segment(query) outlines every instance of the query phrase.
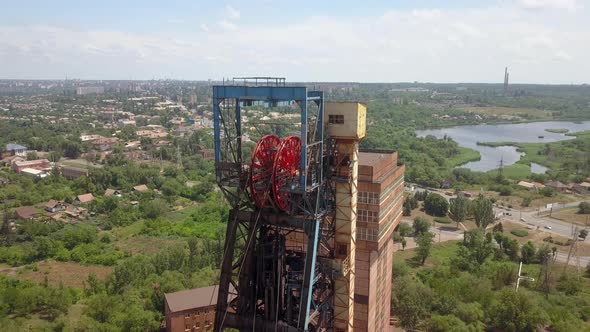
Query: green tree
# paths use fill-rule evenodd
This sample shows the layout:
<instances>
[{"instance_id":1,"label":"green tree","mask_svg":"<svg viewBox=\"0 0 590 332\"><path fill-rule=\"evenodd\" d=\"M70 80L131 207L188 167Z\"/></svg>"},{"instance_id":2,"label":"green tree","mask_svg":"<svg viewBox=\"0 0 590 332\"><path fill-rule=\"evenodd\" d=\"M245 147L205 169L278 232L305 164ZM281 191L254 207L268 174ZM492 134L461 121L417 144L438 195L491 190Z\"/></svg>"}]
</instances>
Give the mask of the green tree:
<instances>
[{"instance_id":1,"label":"green tree","mask_svg":"<svg viewBox=\"0 0 590 332\"><path fill-rule=\"evenodd\" d=\"M459 224L464 221L467 217L469 208L469 200L460 193L457 197L450 200L450 212L453 218L457 223L457 229L459 228Z\"/></svg>"},{"instance_id":2,"label":"green tree","mask_svg":"<svg viewBox=\"0 0 590 332\"><path fill-rule=\"evenodd\" d=\"M472 206L476 225L480 228L485 230L487 226L493 222L495 218L492 203L491 201L480 194L477 199L474 200Z\"/></svg>"},{"instance_id":3,"label":"green tree","mask_svg":"<svg viewBox=\"0 0 590 332\"><path fill-rule=\"evenodd\" d=\"M588 235L589 231L586 229L582 229L579 233L579 237L585 240Z\"/></svg>"},{"instance_id":4,"label":"green tree","mask_svg":"<svg viewBox=\"0 0 590 332\"><path fill-rule=\"evenodd\" d=\"M446 216L449 208L449 204L445 198L438 194L434 194L430 193L426 198L424 202L424 208L426 213L432 215L441 217Z\"/></svg>"},{"instance_id":5,"label":"green tree","mask_svg":"<svg viewBox=\"0 0 590 332\"><path fill-rule=\"evenodd\" d=\"M529 240L526 244L521 247L521 258L523 262L523 263L527 264L532 263L536 260L537 256L537 251L536 246L531 242Z\"/></svg>"},{"instance_id":6,"label":"green tree","mask_svg":"<svg viewBox=\"0 0 590 332\"><path fill-rule=\"evenodd\" d=\"M581 214L590 214L590 202L581 202L578 207L579 208L578 213Z\"/></svg>"},{"instance_id":7,"label":"green tree","mask_svg":"<svg viewBox=\"0 0 590 332\"><path fill-rule=\"evenodd\" d=\"M422 265L424 264L426 259L430 255L434 236L434 233L426 232L419 235L416 239L417 248L416 253L417 253L417 257Z\"/></svg>"},{"instance_id":8,"label":"green tree","mask_svg":"<svg viewBox=\"0 0 590 332\"><path fill-rule=\"evenodd\" d=\"M430 307L433 300L434 295L431 289L426 286L419 281L414 281L408 277L402 277L394 283L395 290L392 293L392 306L395 312L399 316L401 326L405 329L409 330L413 330L418 326L419 322L425 318L430 311Z\"/></svg>"},{"instance_id":9,"label":"green tree","mask_svg":"<svg viewBox=\"0 0 590 332\"><path fill-rule=\"evenodd\" d=\"M517 293L512 289L503 289L500 293L497 299L490 309L488 316L493 327L507 332L534 331L548 322L547 314L543 311L531 300L531 296L523 290Z\"/></svg>"},{"instance_id":10,"label":"green tree","mask_svg":"<svg viewBox=\"0 0 590 332\"><path fill-rule=\"evenodd\" d=\"M426 331L437 332L460 331L469 331L467 325L460 319L453 315L445 315L433 314L427 323Z\"/></svg>"},{"instance_id":11,"label":"green tree","mask_svg":"<svg viewBox=\"0 0 590 332\"><path fill-rule=\"evenodd\" d=\"M37 152L35 151L30 151L32 152L27 152L26 156L27 160L37 160L38 158Z\"/></svg>"},{"instance_id":12,"label":"green tree","mask_svg":"<svg viewBox=\"0 0 590 332\"><path fill-rule=\"evenodd\" d=\"M530 197L525 197L522 202L521 205L523 207L529 207L532 202L532 198Z\"/></svg>"},{"instance_id":13,"label":"green tree","mask_svg":"<svg viewBox=\"0 0 590 332\"><path fill-rule=\"evenodd\" d=\"M416 217L413 222L412 228L414 229L414 234L416 235L420 235L424 233L427 233L431 225L429 221L422 217Z\"/></svg>"},{"instance_id":14,"label":"green tree","mask_svg":"<svg viewBox=\"0 0 590 332\"><path fill-rule=\"evenodd\" d=\"M411 216L411 204L409 200L407 199L406 199L403 205L403 216Z\"/></svg>"},{"instance_id":15,"label":"green tree","mask_svg":"<svg viewBox=\"0 0 590 332\"><path fill-rule=\"evenodd\" d=\"M411 235L413 231L411 226L407 223L405 222L401 222L398 226L397 230L402 237L406 237Z\"/></svg>"}]
</instances>

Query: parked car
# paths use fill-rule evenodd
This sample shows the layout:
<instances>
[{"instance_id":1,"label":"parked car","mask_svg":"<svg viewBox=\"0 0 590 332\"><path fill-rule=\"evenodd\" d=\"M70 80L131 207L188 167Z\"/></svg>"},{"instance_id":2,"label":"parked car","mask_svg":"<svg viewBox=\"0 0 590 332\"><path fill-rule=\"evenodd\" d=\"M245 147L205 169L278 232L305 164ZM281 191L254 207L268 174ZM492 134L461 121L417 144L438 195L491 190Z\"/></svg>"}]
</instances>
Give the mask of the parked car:
<instances>
[{"instance_id":1,"label":"parked car","mask_svg":"<svg viewBox=\"0 0 590 332\"><path fill-rule=\"evenodd\" d=\"M552 229L552 227L548 225L545 225L544 228L550 230Z\"/></svg>"}]
</instances>

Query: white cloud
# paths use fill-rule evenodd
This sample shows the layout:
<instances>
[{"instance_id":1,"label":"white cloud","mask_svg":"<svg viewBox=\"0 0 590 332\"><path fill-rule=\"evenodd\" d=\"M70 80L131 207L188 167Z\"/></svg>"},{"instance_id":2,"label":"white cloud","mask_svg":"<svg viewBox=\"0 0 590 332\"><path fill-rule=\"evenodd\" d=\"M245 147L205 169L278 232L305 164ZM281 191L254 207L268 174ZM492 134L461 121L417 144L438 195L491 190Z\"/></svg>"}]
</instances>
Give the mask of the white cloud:
<instances>
[{"instance_id":1,"label":"white cloud","mask_svg":"<svg viewBox=\"0 0 590 332\"><path fill-rule=\"evenodd\" d=\"M225 8L225 15L227 19L231 20L235 20L239 19L241 15L239 11L230 5L226 5Z\"/></svg>"},{"instance_id":2,"label":"white cloud","mask_svg":"<svg viewBox=\"0 0 590 332\"><path fill-rule=\"evenodd\" d=\"M519 0L519 4L523 7L527 9L540 10L551 9L574 10L578 8L577 0Z\"/></svg>"},{"instance_id":3,"label":"white cloud","mask_svg":"<svg viewBox=\"0 0 590 332\"><path fill-rule=\"evenodd\" d=\"M512 82L561 83L590 82L590 65L585 60L590 52L590 17L583 7L575 11L532 12L515 5L473 9L394 10L374 17L358 17L352 25L348 18L310 17L288 23L239 25L226 17L210 27L203 22L196 31L175 35L165 35L159 32L141 34L99 30L81 31L51 26L24 26L0 27L0 63L12 65L0 67L0 77L49 77L62 78L67 72L70 77L91 78L138 78L167 77L198 79L263 74L286 76L289 80L328 81L377 81L502 82L504 66L510 66Z\"/></svg>"},{"instance_id":4,"label":"white cloud","mask_svg":"<svg viewBox=\"0 0 590 332\"><path fill-rule=\"evenodd\" d=\"M219 21L219 25L225 30L230 31L234 31L238 29L237 25L230 21L225 19Z\"/></svg>"}]
</instances>

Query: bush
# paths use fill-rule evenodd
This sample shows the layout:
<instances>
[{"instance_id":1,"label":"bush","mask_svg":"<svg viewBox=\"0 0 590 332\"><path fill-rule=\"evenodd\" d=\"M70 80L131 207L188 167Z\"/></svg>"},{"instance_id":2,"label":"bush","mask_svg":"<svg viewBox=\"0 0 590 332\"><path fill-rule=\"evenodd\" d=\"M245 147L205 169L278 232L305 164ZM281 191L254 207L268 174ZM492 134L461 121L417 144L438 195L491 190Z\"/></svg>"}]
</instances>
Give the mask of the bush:
<instances>
[{"instance_id":1,"label":"bush","mask_svg":"<svg viewBox=\"0 0 590 332\"><path fill-rule=\"evenodd\" d=\"M529 234L526 230L520 229L513 229L510 233L514 235L514 236L521 237L525 237L529 235Z\"/></svg>"},{"instance_id":2,"label":"bush","mask_svg":"<svg viewBox=\"0 0 590 332\"><path fill-rule=\"evenodd\" d=\"M436 223L437 222L443 224L450 224L452 221L447 217L438 217L434 218L434 219Z\"/></svg>"},{"instance_id":3,"label":"bush","mask_svg":"<svg viewBox=\"0 0 590 332\"><path fill-rule=\"evenodd\" d=\"M581 202L579 205L579 209L578 213L581 214L590 214L590 202Z\"/></svg>"}]
</instances>

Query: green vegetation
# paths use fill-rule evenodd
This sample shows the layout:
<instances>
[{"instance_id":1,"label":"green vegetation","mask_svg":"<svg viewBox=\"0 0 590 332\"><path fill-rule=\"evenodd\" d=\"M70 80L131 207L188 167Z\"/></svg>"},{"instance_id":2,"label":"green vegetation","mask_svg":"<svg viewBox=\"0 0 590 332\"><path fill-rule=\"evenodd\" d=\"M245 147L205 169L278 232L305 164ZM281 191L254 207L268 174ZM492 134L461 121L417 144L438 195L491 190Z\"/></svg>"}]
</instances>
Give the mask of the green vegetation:
<instances>
[{"instance_id":1,"label":"green vegetation","mask_svg":"<svg viewBox=\"0 0 590 332\"><path fill-rule=\"evenodd\" d=\"M443 224L448 224L452 223L452 219L451 221L448 217L435 217L434 220L435 222Z\"/></svg>"},{"instance_id":2,"label":"green vegetation","mask_svg":"<svg viewBox=\"0 0 590 332\"><path fill-rule=\"evenodd\" d=\"M424 208L426 213L434 216L443 217L447 214L449 207L449 203L445 198L440 195L431 193L427 195L426 199L424 201Z\"/></svg>"},{"instance_id":3,"label":"green vegetation","mask_svg":"<svg viewBox=\"0 0 590 332\"><path fill-rule=\"evenodd\" d=\"M582 202L579 204L579 208L578 213L581 214L590 214L590 202Z\"/></svg>"},{"instance_id":4,"label":"green vegetation","mask_svg":"<svg viewBox=\"0 0 590 332\"><path fill-rule=\"evenodd\" d=\"M510 233L518 237L525 237L529 235L529 234L526 230L520 229L512 229Z\"/></svg>"},{"instance_id":5,"label":"green vegetation","mask_svg":"<svg viewBox=\"0 0 590 332\"><path fill-rule=\"evenodd\" d=\"M553 133L557 133L564 134L569 132L569 129L545 129L545 131Z\"/></svg>"},{"instance_id":6,"label":"green vegetation","mask_svg":"<svg viewBox=\"0 0 590 332\"><path fill-rule=\"evenodd\" d=\"M417 248L396 253L394 257L394 272L392 308L404 329L436 331L479 331L488 330L521 331L535 331L542 327L555 331L584 331L589 329L590 299L590 280L573 278L574 269L568 270L570 274L562 275L563 267L549 264L550 273L545 274L541 263L552 258L551 250L526 244L522 253L515 240L507 241L502 233L493 233L500 246L492 245L490 236L484 236L482 230L468 234L465 242L451 242L440 244L432 244L426 265L417 264L420 255ZM523 265L523 274L536 278L536 282L521 282L518 294L514 289L521 254L530 263ZM543 282L548 275L548 283Z\"/></svg>"}]
</instances>

